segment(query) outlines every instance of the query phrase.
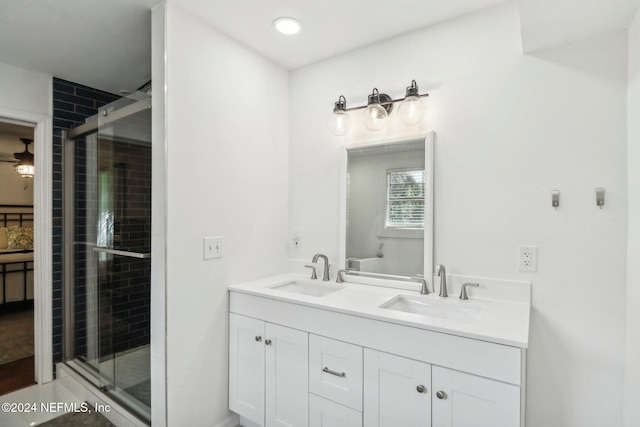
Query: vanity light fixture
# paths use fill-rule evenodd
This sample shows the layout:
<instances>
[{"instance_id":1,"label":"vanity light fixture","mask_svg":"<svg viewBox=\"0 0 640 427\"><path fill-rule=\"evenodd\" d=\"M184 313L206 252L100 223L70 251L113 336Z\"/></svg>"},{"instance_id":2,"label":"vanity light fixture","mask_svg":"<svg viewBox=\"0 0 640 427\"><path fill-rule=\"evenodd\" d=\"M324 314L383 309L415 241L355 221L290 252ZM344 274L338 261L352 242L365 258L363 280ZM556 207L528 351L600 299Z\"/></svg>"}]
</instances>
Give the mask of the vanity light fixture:
<instances>
[{"instance_id":1,"label":"vanity light fixture","mask_svg":"<svg viewBox=\"0 0 640 427\"><path fill-rule=\"evenodd\" d=\"M364 124L370 131L378 131L382 129L386 126L388 116L394 106L391 102L391 98L386 94L380 94L377 88L374 88L372 92L368 97L368 101L367 106L363 113Z\"/></svg>"},{"instance_id":2,"label":"vanity light fixture","mask_svg":"<svg viewBox=\"0 0 640 427\"><path fill-rule=\"evenodd\" d=\"M273 21L272 26L279 32L286 35L292 35L297 34L301 30L302 26L301 22L294 18L288 17L280 17Z\"/></svg>"},{"instance_id":3,"label":"vanity light fixture","mask_svg":"<svg viewBox=\"0 0 640 427\"><path fill-rule=\"evenodd\" d=\"M333 112L328 121L328 128L331 133L337 136L341 136L347 133L350 129L351 121L348 112L354 110L364 109L362 116L365 127L372 131L378 131L384 128L388 121L389 114L392 112L394 103L402 101L398 109L399 118L405 125L417 125L423 120L426 110L426 106L420 98L428 96L428 94L419 94L418 86L415 80L412 80L411 85L406 88L406 93L405 98L393 99L388 95L384 93L379 93L378 89L374 88L368 98L367 105L358 107L346 108L346 100L342 94L336 103L335 101Z\"/></svg>"},{"instance_id":4,"label":"vanity light fixture","mask_svg":"<svg viewBox=\"0 0 640 427\"><path fill-rule=\"evenodd\" d=\"M22 138L20 139L25 145L25 151L21 153L14 153L15 158L19 161L15 167L16 172L20 174L23 178L33 178L35 172L34 161L34 155L28 151L28 145L34 141L32 139Z\"/></svg>"},{"instance_id":5,"label":"vanity light fixture","mask_svg":"<svg viewBox=\"0 0 640 427\"><path fill-rule=\"evenodd\" d=\"M333 134L337 136L341 136L348 132L351 126L351 119L346 110L346 99L342 94L334 105L334 109L329 119L327 124L329 131Z\"/></svg>"},{"instance_id":6,"label":"vanity light fixture","mask_svg":"<svg viewBox=\"0 0 640 427\"><path fill-rule=\"evenodd\" d=\"M412 79L411 85L406 88L406 95L404 100L400 105L398 109L398 114L401 121L407 125L413 126L418 124L424 117L426 110L425 105L420 98L416 81Z\"/></svg>"}]
</instances>

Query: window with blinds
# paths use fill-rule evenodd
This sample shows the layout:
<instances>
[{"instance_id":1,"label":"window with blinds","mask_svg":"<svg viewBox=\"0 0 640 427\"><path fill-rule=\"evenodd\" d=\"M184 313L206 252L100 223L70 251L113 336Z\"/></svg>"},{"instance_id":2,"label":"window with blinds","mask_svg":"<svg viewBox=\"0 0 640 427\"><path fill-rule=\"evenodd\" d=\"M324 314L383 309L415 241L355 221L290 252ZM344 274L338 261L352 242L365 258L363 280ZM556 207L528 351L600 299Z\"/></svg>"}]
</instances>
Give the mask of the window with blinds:
<instances>
[{"instance_id":1,"label":"window with blinds","mask_svg":"<svg viewBox=\"0 0 640 427\"><path fill-rule=\"evenodd\" d=\"M387 170L387 211L385 227L391 228L424 229L424 210L425 188L425 171L420 169L397 169L395 170Z\"/></svg>"}]
</instances>

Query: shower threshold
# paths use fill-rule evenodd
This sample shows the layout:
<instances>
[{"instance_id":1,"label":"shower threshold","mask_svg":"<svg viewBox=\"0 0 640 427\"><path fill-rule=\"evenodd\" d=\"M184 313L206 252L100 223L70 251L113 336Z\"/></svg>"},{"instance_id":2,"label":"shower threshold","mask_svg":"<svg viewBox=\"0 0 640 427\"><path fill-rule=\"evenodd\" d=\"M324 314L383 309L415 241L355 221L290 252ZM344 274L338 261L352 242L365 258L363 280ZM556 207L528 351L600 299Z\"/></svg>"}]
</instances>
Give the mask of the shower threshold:
<instances>
[{"instance_id":1,"label":"shower threshold","mask_svg":"<svg viewBox=\"0 0 640 427\"><path fill-rule=\"evenodd\" d=\"M149 344L141 347L116 354L115 374L118 379L118 383L115 387L112 380L99 373L95 367L81 360L76 359L67 361L62 364L69 368L85 380L86 385L90 386L97 392L120 404L124 410L143 422L141 425L149 425L151 414L150 373L148 369L148 362L146 370L144 361L149 359ZM101 365L111 363L107 362L101 362Z\"/></svg>"}]
</instances>

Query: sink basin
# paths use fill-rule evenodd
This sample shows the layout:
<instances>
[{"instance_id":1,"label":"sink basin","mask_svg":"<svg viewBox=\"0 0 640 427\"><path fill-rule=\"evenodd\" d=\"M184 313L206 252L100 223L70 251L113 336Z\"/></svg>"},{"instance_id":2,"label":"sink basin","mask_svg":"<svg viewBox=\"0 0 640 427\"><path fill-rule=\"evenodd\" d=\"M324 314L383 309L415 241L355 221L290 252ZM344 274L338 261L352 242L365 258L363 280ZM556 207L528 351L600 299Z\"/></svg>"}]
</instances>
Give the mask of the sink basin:
<instances>
[{"instance_id":1,"label":"sink basin","mask_svg":"<svg viewBox=\"0 0 640 427\"><path fill-rule=\"evenodd\" d=\"M459 301L447 301L404 295L398 295L379 306L381 308L415 314L437 317L445 319L471 322L480 318L482 311L482 307L465 302Z\"/></svg>"},{"instance_id":2,"label":"sink basin","mask_svg":"<svg viewBox=\"0 0 640 427\"><path fill-rule=\"evenodd\" d=\"M298 281L293 281L282 284L271 286L272 289L293 293L311 296L321 297L340 290L345 287L324 282Z\"/></svg>"}]
</instances>

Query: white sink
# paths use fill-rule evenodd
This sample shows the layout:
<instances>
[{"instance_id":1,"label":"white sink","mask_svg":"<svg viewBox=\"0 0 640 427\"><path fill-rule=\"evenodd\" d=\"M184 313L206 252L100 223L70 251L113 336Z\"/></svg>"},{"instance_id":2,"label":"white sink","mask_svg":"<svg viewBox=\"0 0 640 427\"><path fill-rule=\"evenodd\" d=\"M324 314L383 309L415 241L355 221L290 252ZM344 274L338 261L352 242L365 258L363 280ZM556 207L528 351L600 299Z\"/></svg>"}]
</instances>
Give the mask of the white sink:
<instances>
[{"instance_id":1,"label":"white sink","mask_svg":"<svg viewBox=\"0 0 640 427\"><path fill-rule=\"evenodd\" d=\"M321 297L345 288L342 286L320 281L293 281L282 284L278 284L274 286L270 286L270 288L281 291L312 296Z\"/></svg>"},{"instance_id":2,"label":"white sink","mask_svg":"<svg viewBox=\"0 0 640 427\"><path fill-rule=\"evenodd\" d=\"M380 308L421 315L431 316L445 319L472 322L480 318L482 311L482 307L469 302L456 300L450 301L423 297L404 295L398 295L379 306Z\"/></svg>"}]
</instances>

